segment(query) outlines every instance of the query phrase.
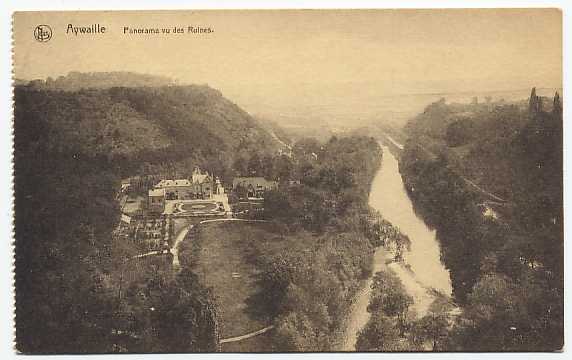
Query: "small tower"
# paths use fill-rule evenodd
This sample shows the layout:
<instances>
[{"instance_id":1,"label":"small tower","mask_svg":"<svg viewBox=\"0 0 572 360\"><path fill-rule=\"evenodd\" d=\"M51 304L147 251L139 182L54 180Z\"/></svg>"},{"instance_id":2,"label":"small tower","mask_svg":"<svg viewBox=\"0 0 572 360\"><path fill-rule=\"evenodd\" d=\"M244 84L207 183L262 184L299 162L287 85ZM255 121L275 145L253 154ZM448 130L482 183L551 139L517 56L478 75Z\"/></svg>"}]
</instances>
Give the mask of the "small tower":
<instances>
[{"instance_id":1,"label":"small tower","mask_svg":"<svg viewBox=\"0 0 572 360\"><path fill-rule=\"evenodd\" d=\"M215 179L215 183L217 195L221 195L224 194L224 189L218 176Z\"/></svg>"},{"instance_id":2,"label":"small tower","mask_svg":"<svg viewBox=\"0 0 572 360\"><path fill-rule=\"evenodd\" d=\"M552 110L553 114L560 116L562 115L562 106L559 94L558 92L555 92L553 103L553 108Z\"/></svg>"},{"instance_id":3,"label":"small tower","mask_svg":"<svg viewBox=\"0 0 572 360\"><path fill-rule=\"evenodd\" d=\"M542 101L541 97L536 95L536 89L537 88L533 87L531 93L529 101L529 112L532 116L533 115L539 114L542 110Z\"/></svg>"},{"instance_id":4,"label":"small tower","mask_svg":"<svg viewBox=\"0 0 572 360\"><path fill-rule=\"evenodd\" d=\"M197 166L195 166L192 175L192 181L193 183L197 183L200 182L201 177L202 173L201 169Z\"/></svg>"}]
</instances>

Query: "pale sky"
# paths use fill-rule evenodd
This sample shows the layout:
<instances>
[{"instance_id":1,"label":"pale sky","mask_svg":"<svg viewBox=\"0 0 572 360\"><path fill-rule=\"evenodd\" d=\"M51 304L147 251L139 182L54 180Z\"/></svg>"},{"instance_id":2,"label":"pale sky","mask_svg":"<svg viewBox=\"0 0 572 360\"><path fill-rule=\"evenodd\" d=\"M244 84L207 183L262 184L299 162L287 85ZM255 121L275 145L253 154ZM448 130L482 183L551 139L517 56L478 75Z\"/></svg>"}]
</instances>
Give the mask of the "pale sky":
<instances>
[{"instance_id":1,"label":"pale sky","mask_svg":"<svg viewBox=\"0 0 572 360\"><path fill-rule=\"evenodd\" d=\"M271 108L306 106L333 106L341 101L363 104L378 97L398 94L522 89L533 87L562 87L562 56L561 13L555 9L479 10L383 10L341 11L312 10L308 11L235 11L167 12L17 13L14 20L15 55L15 77L27 79L54 77L73 71L130 71L168 76L182 83L207 83L238 103ZM157 28L190 25L214 28L213 34L123 35L123 26ZM108 29L104 35L81 35L66 34L67 25L88 26L96 22ZM37 42L32 35L37 24L49 24L53 30L53 39L44 43Z\"/></svg>"}]
</instances>

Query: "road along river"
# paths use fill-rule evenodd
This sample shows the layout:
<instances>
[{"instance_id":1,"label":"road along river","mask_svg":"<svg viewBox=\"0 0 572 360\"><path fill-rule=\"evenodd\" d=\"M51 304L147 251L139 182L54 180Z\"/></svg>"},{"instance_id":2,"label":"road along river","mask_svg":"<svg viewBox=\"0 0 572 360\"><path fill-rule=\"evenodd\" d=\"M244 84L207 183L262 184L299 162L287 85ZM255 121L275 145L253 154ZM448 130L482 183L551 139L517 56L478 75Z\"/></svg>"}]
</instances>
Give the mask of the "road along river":
<instances>
[{"instance_id":1,"label":"road along river","mask_svg":"<svg viewBox=\"0 0 572 360\"><path fill-rule=\"evenodd\" d=\"M381 166L373 181L369 199L370 206L379 211L384 218L399 228L401 232L409 237L411 242L411 250L404 252L404 263L391 262L386 267L397 275L403 284L406 291L414 300L412 307L419 318L425 315L435 298L431 291L433 289L448 297L452 294L450 274L440 261L440 247L435 231L431 229L415 214L412 203L405 189L398 167L398 161L386 146L382 146L383 150L383 158ZM357 338L357 332L366 325L370 317L367 308L371 291L372 277L366 283L362 291L357 295L349 316L342 351L355 351L355 345ZM393 258L386 249L379 247L374 253L374 273L383 269L387 260Z\"/></svg>"}]
</instances>

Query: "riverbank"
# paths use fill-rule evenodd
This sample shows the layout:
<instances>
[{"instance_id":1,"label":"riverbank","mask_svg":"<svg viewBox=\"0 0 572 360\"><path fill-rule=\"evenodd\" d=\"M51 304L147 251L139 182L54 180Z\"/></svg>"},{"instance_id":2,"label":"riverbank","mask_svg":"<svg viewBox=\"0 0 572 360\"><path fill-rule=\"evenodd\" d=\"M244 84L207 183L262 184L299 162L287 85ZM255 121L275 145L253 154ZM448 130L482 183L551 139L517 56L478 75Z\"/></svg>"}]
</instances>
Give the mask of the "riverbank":
<instances>
[{"instance_id":1,"label":"riverbank","mask_svg":"<svg viewBox=\"0 0 572 360\"><path fill-rule=\"evenodd\" d=\"M368 307L372 299L372 290L373 280L376 274L389 271L395 275L400 281L408 295L414 300L410 308L410 320L416 320L421 319L431 311L444 306L440 304L436 304L436 302L448 302L449 297L432 289L424 287L415 277L408 265L402 262L395 261L395 254L391 251L382 246L375 249L373 260L373 268L371 276L362 281L360 289L355 295L346 317L342 322L344 330L341 335L335 350L347 352L356 351L356 344L358 340L359 334L366 326L372 317L371 313L367 311Z\"/></svg>"}]
</instances>

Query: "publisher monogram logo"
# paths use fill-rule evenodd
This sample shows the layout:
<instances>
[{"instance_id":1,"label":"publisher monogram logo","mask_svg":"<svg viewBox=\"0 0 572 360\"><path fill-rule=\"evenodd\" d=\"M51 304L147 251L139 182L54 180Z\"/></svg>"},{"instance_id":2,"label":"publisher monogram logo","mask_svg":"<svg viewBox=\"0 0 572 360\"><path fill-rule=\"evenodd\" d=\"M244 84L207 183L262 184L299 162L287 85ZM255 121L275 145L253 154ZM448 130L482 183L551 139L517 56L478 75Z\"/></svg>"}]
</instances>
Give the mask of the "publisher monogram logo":
<instances>
[{"instance_id":1,"label":"publisher monogram logo","mask_svg":"<svg viewBox=\"0 0 572 360\"><path fill-rule=\"evenodd\" d=\"M49 41L52 37L52 29L47 25L39 25L35 28L34 33L34 35L35 39L39 42L45 42Z\"/></svg>"}]
</instances>

